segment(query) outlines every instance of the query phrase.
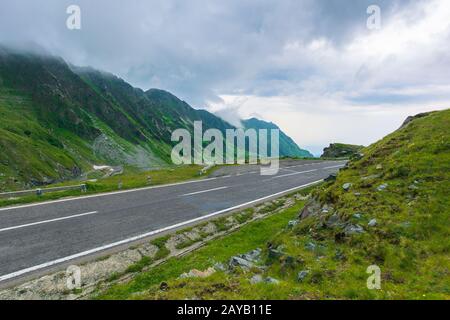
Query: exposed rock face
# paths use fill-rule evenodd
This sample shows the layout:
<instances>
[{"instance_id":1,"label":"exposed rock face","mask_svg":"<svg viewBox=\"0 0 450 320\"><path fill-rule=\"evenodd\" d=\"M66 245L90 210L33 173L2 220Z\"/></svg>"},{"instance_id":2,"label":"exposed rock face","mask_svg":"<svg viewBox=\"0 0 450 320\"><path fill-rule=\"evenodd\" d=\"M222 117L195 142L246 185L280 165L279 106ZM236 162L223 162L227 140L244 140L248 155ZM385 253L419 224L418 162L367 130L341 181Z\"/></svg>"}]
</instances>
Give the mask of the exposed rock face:
<instances>
[{"instance_id":1,"label":"exposed rock face","mask_svg":"<svg viewBox=\"0 0 450 320\"><path fill-rule=\"evenodd\" d=\"M312 200L308 203L306 204L300 213L299 217L300 219L304 219L312 215L314 215L318 213L321 208L320 203L314 200Z\"/></svg>"},{"instance_id":2,"label":"exposed rock face","mask_svg":"<svg viewBox=\"0 0 450 320\"><path fill-rule=\"evenodd\" d=\"M406 126L412 121L415 119L421 118L426 116L430 114L432 112L427 112L423 113L420 113L414 116L411 116L407 117L401 126L400 129Z\"/></svg>"}]
</instances>

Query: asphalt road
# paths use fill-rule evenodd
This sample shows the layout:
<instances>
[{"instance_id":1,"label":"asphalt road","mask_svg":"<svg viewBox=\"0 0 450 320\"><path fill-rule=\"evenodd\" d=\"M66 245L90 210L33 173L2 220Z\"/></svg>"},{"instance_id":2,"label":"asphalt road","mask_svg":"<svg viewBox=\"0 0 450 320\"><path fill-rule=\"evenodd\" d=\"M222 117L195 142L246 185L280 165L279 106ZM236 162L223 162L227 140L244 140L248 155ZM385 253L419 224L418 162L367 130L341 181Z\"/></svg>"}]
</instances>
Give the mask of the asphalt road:
<instances>
[{"instance_id":1,"label":"asphalt road","mask_svg":"<svg viewBox=\"0 0 450 320\"><path fill-rule=\"evenodd\" d=\"M89 256L170 230L279 196L323 179L344 165L344 161L306 161L282 161L280 171L274 176L261 176L258 166L232 166L221 169L211 178L177 184L117 192L83 197L58 200L46 203L26 205L9 208L0 208L0 284L80 258Z\"/></svg>"}]
</instances>

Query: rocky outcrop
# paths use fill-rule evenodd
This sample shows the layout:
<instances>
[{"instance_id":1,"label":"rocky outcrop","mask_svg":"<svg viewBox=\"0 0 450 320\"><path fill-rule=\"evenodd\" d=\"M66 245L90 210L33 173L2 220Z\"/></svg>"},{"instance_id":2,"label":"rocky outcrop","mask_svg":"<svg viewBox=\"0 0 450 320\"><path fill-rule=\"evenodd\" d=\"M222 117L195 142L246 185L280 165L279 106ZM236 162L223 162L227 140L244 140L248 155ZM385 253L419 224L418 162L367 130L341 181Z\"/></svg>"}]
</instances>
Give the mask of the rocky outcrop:
<instances>
[{"instance_id":1,"label":"rocky outcrop","mask_svg":"<svg viewBox=\"0 0 450 320\"><path fill-rule=\"evenodd\" d=\"M360 150L364 148L364 146L347 144L337 143L333 143L328 147L324 148L321 158L349 158L354 156L358 154Z\"/></svg>"}]
</instances>

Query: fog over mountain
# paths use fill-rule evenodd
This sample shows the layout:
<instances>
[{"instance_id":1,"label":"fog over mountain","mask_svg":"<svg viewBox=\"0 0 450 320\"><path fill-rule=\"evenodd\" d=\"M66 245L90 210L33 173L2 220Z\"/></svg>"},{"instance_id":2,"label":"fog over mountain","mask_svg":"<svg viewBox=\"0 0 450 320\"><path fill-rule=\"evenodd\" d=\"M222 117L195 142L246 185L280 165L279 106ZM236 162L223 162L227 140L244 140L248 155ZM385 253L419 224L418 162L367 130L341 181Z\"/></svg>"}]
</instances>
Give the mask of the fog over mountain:
<instances>
[{"instance_id":1,"label":"fog over mountain","mask_svg":"<svg viewBox=\"0 0 450 320\"><path fill-rule=\"evenodd\" d=\"M450 2L443 0L420 1L382 0L376 2L381 11L381 28L373 31L367 28L367 8L374 1L360 0L351 5L341 0L223 1L177 0L155 1L139 0L131 2L98 0L94 1L80 0L75 2L62 0L32 1L19 0L0 2L0 43L23 47L39 47L76 65L88 65L115 73L136 87L166 89L197 108L206 108L221 115L229 121L257 117L277 124L300 145L319 155L322 148L332 142L368 145L398 127L406 116L433 109L450 108L450 86L448 82L450 67ZM67 6L77 4L81 10L81 30L69 30L66 26Z\"/></svg>"}]
</instances>

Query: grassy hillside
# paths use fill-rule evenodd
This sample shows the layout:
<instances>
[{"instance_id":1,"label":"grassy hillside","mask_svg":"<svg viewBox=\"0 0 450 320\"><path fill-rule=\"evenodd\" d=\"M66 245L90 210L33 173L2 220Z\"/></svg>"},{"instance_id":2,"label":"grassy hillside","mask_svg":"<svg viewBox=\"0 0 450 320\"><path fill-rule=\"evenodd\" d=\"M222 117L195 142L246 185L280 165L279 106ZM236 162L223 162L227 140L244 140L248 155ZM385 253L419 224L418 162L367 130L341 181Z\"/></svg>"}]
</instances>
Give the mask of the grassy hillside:
<instances>
[{"instance_id":1,"label":"grassy hillside","mask_svg":"<svg viewBox=\"0 0 450 320\"><path fill-rule=\"evenodd\" d=\"M205 111L198 111L169 93L161 90L151 90L145 92L132 86L113 75L88 68L77 68L66 64L62 59L39 53L18 52L9 48L0 47L0 110L2 117L0 128L0 191L29 188L75 178L91 170L93 164L122 165L146 170L169 165L172 145L170 138L172 130L179 128L191 129L194 121L203 120L205 127L232 128L232 126Z\"/></svg>"},{"instance_id":2,"label":"grassy hillside","mask_svg":"<svg viewBox=\"0 0 450 320\"><path fill-rule=\"evenodd\" d=\"M299 199L293 208L270 217L278 221L266 220L271 229L258 225L256 229L249 229L216 241L206 247L179 260L173 259L166 264L141 274L130 283L115 286L101 297L106 298L161 299L246 299L450 299L450 127L450 109L414 119L400 129L362 151L364 155L361 159L351 161L346 169L341 170L335 182L328 182L314 190L311 199L304 208ZM217 269L215 273L205 278L179 278L180 274L194 268L204 270L218 261L227 264L232 255L245 253L258 247L264 249L255 267L247 269L237 268ZM370 290L367 286L367 267L377 265L381 271L381 289ZM267 237L260 237L259 228L265 232Z\"/></svg>"}]
</instances>

